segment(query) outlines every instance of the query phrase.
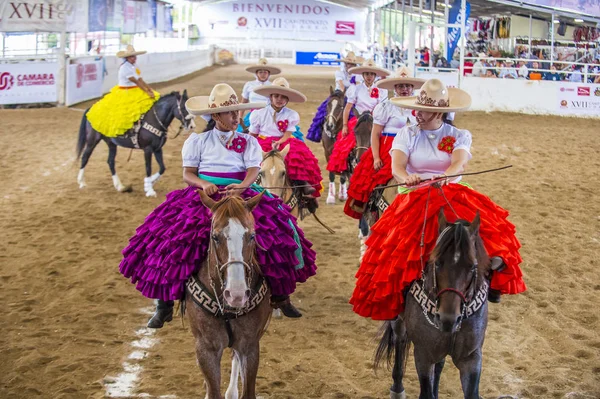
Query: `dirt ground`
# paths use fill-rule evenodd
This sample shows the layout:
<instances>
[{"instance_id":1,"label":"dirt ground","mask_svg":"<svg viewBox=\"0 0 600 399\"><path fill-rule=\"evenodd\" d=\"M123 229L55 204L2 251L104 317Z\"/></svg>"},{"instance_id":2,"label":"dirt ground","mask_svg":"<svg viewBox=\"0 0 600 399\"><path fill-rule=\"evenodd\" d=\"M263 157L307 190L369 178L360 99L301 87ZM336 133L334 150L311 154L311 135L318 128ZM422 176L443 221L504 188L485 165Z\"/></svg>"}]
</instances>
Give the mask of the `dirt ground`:
<instances>
[{"instance_id":1,"label":"dirt ground","mask_svg":"<svg viewBox=\"0 0 600 399\"><path fill-rule=\"evenodd\" d=\"M151 301L144 298L118 272L121 250L148 213L161 202L169 191L183 187L180 165L184 136L168 141L164 150L168 170L156 186L159 198L145 199L143 191L143 153L135 152L128 163L129 150L120 149L116 167L123 183L133 185L133 192L125 194L114 191L106 161L107 147L100 143L86 170L87 188L80 190L75 180L79 166L74 153L81 112L75 108L0 110L0 171L2 190L0 197L0 398L102 398L127 363L132 368L132 344L143 349L134 366L138 381L131 397L203 398L202 375L196 365L191 331L178 319L151 336L154 346L140 344ZM474 133L472 171L512 164L511 170L467 178L468 182L509 210L522 244L522 267L529 290L520 296L504 297L501 304L490 304L490 321L485 342L481 393L485 399L506 395L518 398L600 398L600 273L600 203L598 194L600 162L600 121L499 113L473 113L460 114L455 124ZM323 197L319 214L338 234L330 235L311 219L301 224L318 252L318 274L300 287L293 298L305 316L299 320L273 319L261 343L261 360L257 391L265 398L387 398L391 381L389 370L372 371L373 337L380 324L354 315L348 302L353 288L359 250L356 222L343 215L342 204L327 207ZM303 132L307 130L318 104L326 97L334 70L285 66L284 73L293 87L304 92L311 101L293 108L301 113ZM212 68L157 87L162 93L187 88L191 95L207 95L214 84L225 80L239 92L244 82L253 78L239 66ZM449 364L442 377L440 398L462 398L456 369ZM418 397L418 383L411 358L405 383L409 398ZM228 382L229 354L223 362L223 392ZM322 146L310 143L312 149L323 162Z\"/></svg>"}]
</instances>

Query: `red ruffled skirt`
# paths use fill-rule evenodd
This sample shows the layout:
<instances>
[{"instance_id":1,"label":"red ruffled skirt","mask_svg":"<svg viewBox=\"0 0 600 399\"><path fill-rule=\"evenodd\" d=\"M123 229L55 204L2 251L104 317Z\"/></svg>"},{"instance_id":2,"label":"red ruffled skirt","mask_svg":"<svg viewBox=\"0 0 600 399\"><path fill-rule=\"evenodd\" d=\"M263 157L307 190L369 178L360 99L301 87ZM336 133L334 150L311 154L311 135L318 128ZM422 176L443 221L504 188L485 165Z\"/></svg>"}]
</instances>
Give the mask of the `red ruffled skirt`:
<instances>
[{"instance_id":1,"label":"red ruffled skirt","mask_svg":"<svg viewBox=\"0 0 600 399\"><path fill-rule=\"evenodd\" d=\"M381 136L379 154L384 166L377 171L374 168L374 159L371 147L363 154L351 177L348 192L348 199L345 204L344 211L346 215L356 219L361 219L362 213L355 210L357 208L363 207L368 200L375 187L387 184L392 177L391 160L390 152L394 138L391 136Z\"/></svg>"},{"instance_id":2,"label":"red ruffled skirt","mask_svg":"<svg viewBox=\"0 0 600 399\"><path fill-rule=\"evenodd\" d=\"M454 214L449 208L439 189L425 187L403 195L399 195L373 227L371 235L367 241L367 250L356 276L356 286L350 301L356 314L376 320L386 320L393 319L404 310L404 301L403 290L413 281L421 277L420 240L428 192L430 190L430 197L427 211L423 253L425 263L435 245L438 233L438 213L443 207L447 220L453 222L455 218ZM503 294L516 294L526 290L519 265L522 260L519 253L520 244L515 235L515 226L507 220L509 212L494 203L485 195L459 184L451 184L443 187L444 194L461 219L472 220L479 209L481 219L480 234L489 257L500 256L504 261L506 268L500 272L494 272L492 276L491 288L499 291Z\"/></svg>"},{"instance_id":3,"label":"red ruffled skirt","mask_svg":"<svg viewBox=\"0 0 600 399\"><path fill-rule=\"evenodd\" d=\"M348 122L348 133L344 138L340 130L337 136L337 139L327 165L327 170L334 173L340 174L346 171L348 167L348 157L350 153L356 146L356 140L354 130L357 123L357 117L352 117Z\"/></svg>"},{"instance_id":4,"label":"red ruffled skirt","mask_svg":"<svg viewBox=\"0 0 600 399\"><path fill-rule=\"evenodd\" d=\"M306 181L317 190L312 196L317 197L321 196L322 186L322 176L318 161L314 155L304 142L292 137L278 148L283 149L289 144L290 148L285 160L287 174L291 180L299 180ZM263 151L268 152L273 149L272 142L280 139L278 137L274 137L258 136L257 139Z\"/></svg>"}]
</instances>

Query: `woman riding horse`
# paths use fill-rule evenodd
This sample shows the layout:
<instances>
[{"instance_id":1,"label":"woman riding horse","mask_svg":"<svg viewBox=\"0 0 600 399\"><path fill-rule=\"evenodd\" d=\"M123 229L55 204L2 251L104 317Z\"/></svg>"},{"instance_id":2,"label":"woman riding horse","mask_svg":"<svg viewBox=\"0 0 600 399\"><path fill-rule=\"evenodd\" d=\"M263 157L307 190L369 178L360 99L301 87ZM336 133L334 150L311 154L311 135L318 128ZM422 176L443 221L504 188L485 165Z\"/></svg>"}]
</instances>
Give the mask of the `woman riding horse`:
<instances>
[{"instance_id":1,"label":"woman riding horse","mask_svg":"<svg viewBox=\"0 0 600 399\"><path fill-rule=\"evenodd\" d=\"M269 103L269 98L258 94L253 89L273 84L269 80L272 75L277 75L281 73L281 69L277 67L268 64L268 60L265 58L261 58L256 65L249 65L245 70L256 75L256 79L245 83L242 90L242 103L250 103L262 102ZM250 126L250 117L252 110L244 116L245 112L242 109L240 116L243 123L238 126L238 131L241 132Z\"/></svg>"},{"instance_id":2,"label":"woman riding horse","mask_svg":"<svg viewBox=\"0 0 600 399\"><path fill-rule=\"evenodd\" d=\"M364 81L357 85L353 86L346 92L347 100L343 114L343 125L341 133L338 137L328 163L327 170L336 174L341 174L347 171L348 165L348 157L351 151L355 148L356 140L354 133L354 128L357 123L357 114L350 119L350 112L354 106L360 115L366 112L372 113L376 105L387 99L387 90L374 87L375 80L377 76L384 77L390 75L387 70L377 67L373 60L368 60L361 66L348 69L350 73L362 74ZM347 189L346 184L342 184L342 191L341 200L347 200ZM336 195L332 193L330 188L330 195Z\"/></svg>"},{"instance_id":3,"label":"woman riding horse","mask_svg":"<svg viewBox=\"0 0 600 399\"><path fill-rule=\"evenodd\" d=\"M306 102L306 96L300 92L291 88L285 78L281 77L274 80L272 85L260 87L254 90L256 94L263 95L269 98L270 102L267 107L252 113L250 123L249 133L256 136L263 151L267 153L273 150L282 150L287 146L291 147L285 159L287 173L294 186L302 186L303 195L320 196L322 176L317 159L304 142L291 136L300 122L300 117L297 112L287 107L289 102L302 103ZM316 200L313 204L316 208Z\"/></svg>"},{"instance_id":4,"label":"woman riding horse","mask_svg":"<svg viewBox=\"0 0 600 399\"><path fill-rule=\"evenodd\" d=\"M500 302L500 294L515 294L525 291L526 287L523 281L520 267L521 259L519 252L520 244L515 235L515 226L507 220L508 212L497 205L487 197L479 193L460 181L460 177L449 179L444 176L462 173L471 157L471 133L442 122L443 113L467 109L472 101L467 93L459 89L448 88L438 79L430 79L422 86L420 94L416 97L390 99L393 104L402 108L416 110L417 126L405 126L394 139L392 146L392 172L397 181L406 185L378 222L372 228L371 235L367 241L367 249L357 274L356 286L350 302L355 313L377 320L390 320L403 315L405 301L404 290L413 281L421 277L429 256L436 243L438 215L443 208L447 219L453 221L457 219L473 220L477 211L480 215L482 225L478 229L486 250L492 261L493 272L488 300L492 302ZM440 178L442 186L435 188L431 185L419 188L419 184L423 179Z\"/></svg>"},{"instance_id":5,"label":"woman riding horse","mask_svg":"<svg viewBox=\"0 0 600 399\"><path fill-rule=\"evenodd\" d=\"M262 159L262 153L257 140L249 135L236 132L240 110L263 108L265 103L239 103L234 91L228 84L217 84L208 97L192 97L186 104L188 111L195 115L211 115L212 119L203 133L190 135L182 149L184 181L190 186L186 189L174 191L167 195L167 200L152 212L138 229L123 252L124 257L119 268L122 274L136 284L136 288L146 297L158 300L156 312L147 325L151 328L161 328L165 322L172 320L174 300L181 299L184 292L184 285L206 258L211 240L218 239L210 236L212 215L208 208L204 206L198 193L199 189L217 201L224 195L240 195L244 198L252 197L264 190L253 184L257 177ZM315 262L316 254L311 248L312 244L304 238L304 234L280 199L266 194L253 211L256 224L256 259L272 290L271 303L274 308L279 308L288 317L300 317L301 313L290 302L289 295L294 292L297 283L305 281L316 272Z\"/></svg>"},{"instance_id":6,"label":"woman riding horse","mask_svg":"<svg viewBox=\"0 0 600 399\"><path fill-rule=\"evenodd\" d=\"M124 62L120 66L118 74L118 85L112 88L110 92L99 101L93 105L87 113L87 119L93 128L104 136L113 138L124 134L148 111L159 98L160 94L152 89L142 78L140 70L136 65L137 55L143 54L147 51L135 51L134 46L128 45L126 50L117 52L117 58L124 58Z\"/></svg>"}]
</instances>

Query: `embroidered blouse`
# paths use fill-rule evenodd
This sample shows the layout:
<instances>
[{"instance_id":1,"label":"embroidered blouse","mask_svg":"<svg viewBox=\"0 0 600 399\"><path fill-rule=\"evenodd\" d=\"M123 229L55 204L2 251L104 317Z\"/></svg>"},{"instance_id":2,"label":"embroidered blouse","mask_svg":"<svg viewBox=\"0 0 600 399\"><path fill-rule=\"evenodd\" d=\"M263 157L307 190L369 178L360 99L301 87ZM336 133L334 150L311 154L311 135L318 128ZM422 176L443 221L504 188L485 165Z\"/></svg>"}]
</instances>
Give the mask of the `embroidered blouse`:
<instances>
[{"instance_id":1,"label":"embroidered blouse","mask_svg":"<svg viewBox=\"0 0 600 399\"><path fill-rule=\"evenodd\" d=\"M218 172L222 173L243 172L252 167L260 167L262 160L262 153L261 148L257 140L253 137L246 134L235 132L233 143L241 147L236 150L226 148L226 143L231 136L232 132L222 132L215 128L213 130L201 133L192 133L185 142L182 149L182 155L183 167L189 167L198 168L198 173L207 172Z\"/></svg>"},{"instance_id":2,"label":"embroidered blouse","mask_svg":"<svg viewBox=\"0 0 600 399\"><path fill-rule=\"evenodd\" d=\"M384 126L382 133L388 133L397 134L402 128L408 124L416 124L416 120L411 111L406 109L402 109L394 105L387 99L375 106L373 113L373 122L378 125Z\"/></svg>"},{"instance_id":3,"label":"embroidered blouse","mask_svg":"<svg viewBox=\"0 0 600 399\"><path fill-rule=\"evenodd\" d=\"M247 82L244 86L242 92L242 98L248 100L248 102L266 102L268 105L270 101L269 98L255 93L254 89L259 87L273 84L269 81L261 82L257 79L256 80Z\"/></svg>"},{"instance_id":4,"label":"embroidered blouse","mask_svg":"<svg viewBox=\"0 0 600 399\"><path fill-rule=\"evenodd\" d=\"M359 84L363 82L362 75L356 74L351 74L346 71L343 64L341 69L335 72L335 77L336 85L335 89L343 91L344 89L349 87L355 84ZM340 87L339 80L343 82L344 87ZM353 84L351 82L351 77L354 77L355 83Z\"/></svg>"},{"instance_id":5,"label":"embroidered blouse","mask_svg":"<svg viewBox=\"0 0 600 399\"><path fill-rule=\"evenodd\" d=\"M284 107L281 111L277 113L276 122L272 121L275 111L271 106L266 106L268 107L253 111L250 117L250 123L249 132L255 134L267 137L282 137L286 131L294 132L300 121L300 117L298 113L291 109Z\"/></svg>"},{"instance_id":6,"label":"embroidered blouse","mask_svg":"<svg viewBox=\"0 0 600 399\"><path fill-rule=\"evenodd\" d=\"M118 78L118 85L122 87L132 87L136 86L136 83L130 81L129 78L132 77L139 79L141 76L140 72L137 66L126 61L119 67Z\"/></svg>"},{"instance_id":7,"label":"embroidered blouse","mask_svg":"<svg viewBox=\"0 0 600 399\"><path fill-rule=\"evenodd\" d=\"M371 112L373 111L376 105L387 99L388 94L388 90L376 88L374 85L369 88L363 83L350 86L346 93L348 103L354 104L359 113L362 113L367 110ZM378 93L376 97L372 97L372 94Z\"/></svg>"},{"instance_id":8,"label":"embroidered blouse","mask_svg":"<svg viewBox=\"0 0 600 399\"><path fill-rule=\"evenodd\" d=\"M427 179L431 178L435 175L443 174L447 168L451 165L451 153L440 150L438 146L443 139L447 137L451 137L455 140L452 152L461 149L467 151L470 159L471 155L470 150L472 142L472 134L467 130L461 130L451 125L444 123L438 130L421 130L418 126L414 125L407 126L401 129L394 139L390 153L396 150L404 152L408 157L408 161L406 169L408 174L417 174L423 179ZM453 181L458 182L460 178Z\"/></svg>"}]
</instances>

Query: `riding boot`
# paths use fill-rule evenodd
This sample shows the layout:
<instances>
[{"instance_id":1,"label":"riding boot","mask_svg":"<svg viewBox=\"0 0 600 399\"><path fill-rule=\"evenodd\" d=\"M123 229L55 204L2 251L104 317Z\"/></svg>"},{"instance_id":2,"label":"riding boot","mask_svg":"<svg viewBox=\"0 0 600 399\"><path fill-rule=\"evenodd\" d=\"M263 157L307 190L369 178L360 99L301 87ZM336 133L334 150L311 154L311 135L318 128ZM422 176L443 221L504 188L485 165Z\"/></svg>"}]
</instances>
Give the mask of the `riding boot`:
<instances>
[{"instance_id":1,"label":"riding boot","mask_svg":"<svg viewBox=\"0 0 600 399\"><path fill-rule=\"evenodd\" d=\"M156 328L154 329L162 328L165 322L170 322L173 318L173 313L174 301L164 301L159 299L157 302L156 310L153 316L148 322L147 327L150 328Z\"/></svg>"},{"instance_id":2,"label":"riding boot","mask_svg":"<svg viewBox=\"0 0 600 399\"><path fill-rule=\"evenodd\" d=\"M305 195L307 196L312 194L316 192L316 190L314 187L310 186L308 182L303 180L295 180L292 182L294 186L303 186L305 187L301 187L301 192Z\"/></svg>"},{"instance_id":3,"label":"riding boot","mask_svg":"<svg viewBox=\"0 0 600 399\"><path fill-rule=\"evenodd\" d=\"M275 296L274 294L271 298L271 306L275 309L280 309L285 316L289 318L298 318L303 316L298 309L292 304L290 300L289 295L281 295Z\"/></svg>"},{"instance_id":4,"label":"riding boot","mask_svg":"<svg viewBox=\"0 0 600 399\"><path fill-rule=\"evenodd\" d=\"M492 303L500 303L501 301L501 292L498 290L494 290L496 289L489 288L488 291L488 301Z\"/></svg>"}]
</instances>

